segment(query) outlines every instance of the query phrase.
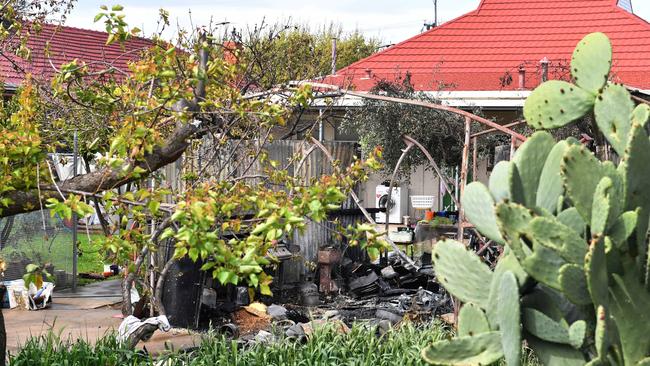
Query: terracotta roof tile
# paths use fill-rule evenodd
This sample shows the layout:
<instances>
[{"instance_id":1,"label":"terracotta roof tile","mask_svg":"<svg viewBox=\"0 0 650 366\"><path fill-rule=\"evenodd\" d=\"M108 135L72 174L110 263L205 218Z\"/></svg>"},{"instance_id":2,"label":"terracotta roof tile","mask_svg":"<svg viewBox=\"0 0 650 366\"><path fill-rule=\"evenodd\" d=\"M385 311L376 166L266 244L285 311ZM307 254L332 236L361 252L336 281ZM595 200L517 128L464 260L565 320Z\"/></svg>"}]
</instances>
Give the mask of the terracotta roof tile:
<instances>
[{"instance_id":1,"label":"terracotta roof tile","mask_svg":"<svg viewBox=\"0 0 650 366\"><path fill-rule=\"evenodd\" d=\"M378 79L392 79L409 72L418 90L437 90L442 83L455 85L447 90L502 90L518 88L517 75L519 66L523 65L526 69L526 88L533 89L539 82L539 61L546 56L550 61L550 78L566 75L567 67L575 44L588 33L598 31L606 33L612 41L614 51L613 74L617 80L638 88L650 89L650 47L650 24L644 20L619 7L616 0L483 0L476 10L355 63L339 71L336 77L328 76L323 81L361 90L369 90ZM499 79L509 72L514 81L509 85L502 85ZM372 78L368 80L367 69L371 70Z\"/></svg>"},{"instance_id":2,"label":"terracotta roof tile","mask_svg":"<svg viewBox=\"0 0 650 366\"><path fill-rule=\"evenodd\" d=\"M142 52L153 45L153 41L142 38L133 38L126 42L123 47L117 43L105 46L108 33L65 26L59 26L51 24L44 24L41 32L33 34L29 37L27 46L31 51L31 60L26 60L14 55L10 52L4 52L4 57L0 57L0 81L10 84L20 84L24 76L22 69L38 77L51 78L55 72L52 66L58 68L63 64L78 59L89 64L96 63L95 69L105 68L107 63L121 70L127 71L128 63L137 60ZM49 42L49 59L45 53L45 49Z\"/></svg>"}]
</instances>

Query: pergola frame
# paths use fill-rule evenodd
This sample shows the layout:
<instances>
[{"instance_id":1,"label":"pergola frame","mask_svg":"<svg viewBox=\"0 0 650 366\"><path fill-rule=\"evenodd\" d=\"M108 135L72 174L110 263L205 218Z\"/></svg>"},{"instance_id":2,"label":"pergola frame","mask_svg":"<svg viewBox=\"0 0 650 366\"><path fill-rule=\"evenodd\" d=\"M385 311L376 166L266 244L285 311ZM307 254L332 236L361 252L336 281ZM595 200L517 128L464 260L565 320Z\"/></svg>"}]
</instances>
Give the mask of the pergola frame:
<instances>
[{"instance_id":1,"label":"pergola frame","mask_svg":"<svg viewBox=\"0 0 650 366\"><path fill-rule=\"evenodd\" d=\"M461 109L429 102L357 92L333 85L311 82L301 82L297 85L309 85L314 88L328 90L340 97L345 95L374 100L418 106L447 112L465 117L465 135L461 162L459 192L459 196L462 197L466 184L469 167L469 156L470 146L473 146L473 162L472 167L473 177L476 177L477 143L478 137L497 132L503 133L511 137L511 149L510 154L512 158L516 147L527 140L525 136L512 130L512 127L525 123L525 121L517 121L506 125L502 125ZM425 155L444 186L447 192L452 192L449 185L450 180L444 175L428 151L417 140L405 134L402 138L406 146L395 167L391 177L388 194L388 201L390 201L393 185L398 171L401 164L413 147L417 147ZM465 228L473 228L473 226L465 221L465 217L460 200L452 194L451 196L459 211L458 230L459 241L463 239ZM385 226L385 234L386 240L397 253L410 264L414 266L414 262L400 250L397 246L388 236L389 224L387 219ZM375 225L377 224L363 207L356 193L352 192L352 197L357 205L362 211L369 222ZM490 129L472 134L471 127L472 120L490 128ZM312 137L312 142L322 150L331 162L332 158L326 148L316 139ZM487 248L487 243L478 251L480 252ZM314 151L310 148L309 152Z\"/></svg>"}]
</instances>

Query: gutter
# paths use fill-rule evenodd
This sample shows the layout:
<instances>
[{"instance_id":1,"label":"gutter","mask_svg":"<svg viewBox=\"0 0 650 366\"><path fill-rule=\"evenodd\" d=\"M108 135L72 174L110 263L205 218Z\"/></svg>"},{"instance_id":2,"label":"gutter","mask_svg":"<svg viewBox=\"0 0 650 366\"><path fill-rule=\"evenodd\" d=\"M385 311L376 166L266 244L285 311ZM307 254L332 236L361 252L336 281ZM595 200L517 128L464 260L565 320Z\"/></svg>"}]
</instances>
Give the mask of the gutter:
<instances>
[{"instance_id":1,"label":"gutter","mask_svg":"<svg viewBox=\"0 0 650 366\"><path fill-rule=\"evenodd\" d=\"M459 108L472 108L479 107L485 109L519 109L523 108L526 98L530 95L531 91L524 91L424 91L422 93L434 99L439 100L442 105ZM363 106L363 98L359 96L346 94L329 101L329 103L322 99L315 100L313 106L318 107L350 108ZM358 94L369 94L366 92Z\"/></svg>"}]
</instances>

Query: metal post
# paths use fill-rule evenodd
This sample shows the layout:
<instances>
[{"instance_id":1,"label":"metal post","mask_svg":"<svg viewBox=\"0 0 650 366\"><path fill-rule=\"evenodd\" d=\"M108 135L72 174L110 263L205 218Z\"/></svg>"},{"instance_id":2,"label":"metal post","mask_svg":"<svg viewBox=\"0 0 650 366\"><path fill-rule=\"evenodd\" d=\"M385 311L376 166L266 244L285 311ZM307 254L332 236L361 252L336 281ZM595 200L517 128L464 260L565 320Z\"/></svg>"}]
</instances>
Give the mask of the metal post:
<instances>
[{"instance_id":1,"label":"metal post","mask_svg":"<svg viewBox=\"0 0 650 366\"><path fill-rule=\"evenodd\" d=\"M460 205L459 202L459 197L460 199L459 192L459 188L460 184L459 179L459 168L457 165L454 169L455 176L454 177L454 191L453 196L455 197L454 204L454 210L458 210Z\"/></svg>"},{"instance_id":2,"label":"metal post","mask_svg":"<svg viewBox=\"0 0 650 366\"><path fill-rule=\"evenodd\" d=\"M548 79L549 61L547 57L544 57L540 62L542 73L541 78L542 82L546 82Z\"/></svg>"},{"instance_id":3,"label":"metal post","mask_svg":"<svg viewBox=\"0 0 650 366\"><path fill-rule=\"evenodd\" d=\"M72 291L76 292L77 287L78 265L78 253L77 238L78 222L78 218L77 214L73 212L72 217L72 232L73 260L73 270ZM73 177L77 177L78 153L78 135L77 130L74 131L73 146Z\"/></svg>"},{"instance_id":4,"label":"metal post","mask_svg":"<svg viewBox=\"0 0 650 366\"><path fill-rule=\"evenodd\" d=\"M465 119L465 131L464 144L462 154L459 190L460 192L460 197L462 198L467 181L467 176L469 165L469 156L471 129L471 120L468 116ZM457 208L459 212L458 225L458 239L461 243L463 241L464 231L464 223L465 219L462 204Z\"/></svg>"},{"instance_id":5,"label":"metal post","mask_svg":"<svg viewBox=\"0 0 650 366\"><path fill-rule=\"evenodd\" d=\"M322 142L324 139L324 134L323 115L323 110L321 109L319 109L319 117L318 121L319 121L318 140Z\"/></svg>"},{"instance_id":6,"label":"metal post","mask_svg":"<svg viewBox=\"0 0 650 366\"><path fill-rule=\"evenodd\" d=\"M477 172L478 154L477 139L475 136L472 140L473 144L472 165L472 181L477 181Z\"/></svg>"}]
</instances>

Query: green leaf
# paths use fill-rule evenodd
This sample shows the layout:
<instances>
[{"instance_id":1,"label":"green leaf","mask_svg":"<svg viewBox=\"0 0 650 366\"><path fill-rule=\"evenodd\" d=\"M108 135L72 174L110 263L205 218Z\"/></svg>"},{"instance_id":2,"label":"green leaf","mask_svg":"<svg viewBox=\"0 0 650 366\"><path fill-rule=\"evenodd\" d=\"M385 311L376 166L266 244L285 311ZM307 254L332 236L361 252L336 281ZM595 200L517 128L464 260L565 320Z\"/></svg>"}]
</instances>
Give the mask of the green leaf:
<instances>
[{"instance_id":1,"label":"green leaf","mask_svg":"<svg viewBox=\"0 0 650 366\"><path fill-rule=\"evenodd\" d=\"M188 254L190 258L193 262L196 262L198 259L199 254L199 250L198 249L193 247L194 248L190 248Z\"/></svg>"},{"instance_id":2,"label":"green leaf","mask_svg":"<svg viewBox=\"0 0 650 366\"><path fill-rule=\"evenodd\" d=\"M123 11L124 9L125 8L121 5L116 5L112 6L111 10L114 11Z\"/></svg>"}]
</instances>

